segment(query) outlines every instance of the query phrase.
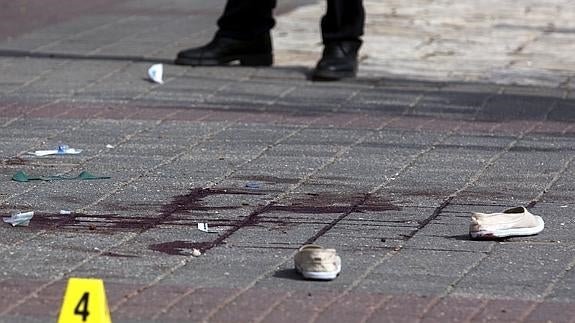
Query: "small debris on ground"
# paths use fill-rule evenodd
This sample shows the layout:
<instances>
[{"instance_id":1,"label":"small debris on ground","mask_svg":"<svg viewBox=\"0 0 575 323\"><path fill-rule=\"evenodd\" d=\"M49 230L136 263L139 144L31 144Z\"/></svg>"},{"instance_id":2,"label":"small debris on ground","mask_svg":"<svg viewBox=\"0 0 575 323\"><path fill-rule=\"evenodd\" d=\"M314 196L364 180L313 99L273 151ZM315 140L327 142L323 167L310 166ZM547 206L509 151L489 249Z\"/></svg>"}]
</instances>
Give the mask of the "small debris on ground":
<instances>
[{"instance_id":1,"label":"small debris on ground","mask_svg":"<svg viewBox=\"0 0 575 323\"><path fill-rule=\"evenodd\" d=\"M14 176L13 174L12 180L19 182L40 181L44 181L67 180L92 180L109 179L112 177L106 176L96 176L86 171L81 172L78 176L71 176L73 177L57 175L41 176L31 176L27 174L22 171L18 171Z\"/></svg>"},{"instance_id":2,"label":"small debris on ground","mask_svg":"<svg viewBox=\"0 0 575 323\"><path fill-rule=\"evenodd\" d=\"M46 156L51 155L63 155L72 154L70 155L80 154L83 150L81 149L71 148L67 145L60 145L56 148L58 149L48 150L39 150L32 152L27 153L29 154L38 157Z\"/></svg>"},{"instance_id":3,"label":"small debris on ground","mask_svg":"<svg viewBox=\"0 0 575 323\"><path fill-rule=\"evenodd\" d=\"M163 81L163 64L153 64L148 70L148 75L151 81L155 83L161 84L165 83Z\"/></svg>"},{"instance_id":4,"label":"small debris on ground","mask_svg":"<svg viewBox=\"0 0 575 323\"><path fill-rule=\"evenodd\" d=\"M261 183L257 182L248 182L245 186L246 188L253 189L260 189L261 187Z\"/></svg>"},{"instance_id":5,"label":"small debris on ground","mask_svg":"<svg viewBox=\"0 0 575 323\"><path fill-rule=\"evenodd\" d=\"M217 231L213 231L209 230L208 224L206 223L198 223L197 226L198 230L203 231L201 232L212 233L218 233Z\"/></svg>"},{"instance_id":6,"label":"small debris on ground","mask_svg":"<svg viewBox=\"0 0 575 323\"><path fill-rule=\"evenodd\" d=\"M30 222L34 215L33 211L29 212L27 212L14 214L9 218L4 218L3 221L12 225L13 226L28 226Z\"/></svg>"}]
</instances>

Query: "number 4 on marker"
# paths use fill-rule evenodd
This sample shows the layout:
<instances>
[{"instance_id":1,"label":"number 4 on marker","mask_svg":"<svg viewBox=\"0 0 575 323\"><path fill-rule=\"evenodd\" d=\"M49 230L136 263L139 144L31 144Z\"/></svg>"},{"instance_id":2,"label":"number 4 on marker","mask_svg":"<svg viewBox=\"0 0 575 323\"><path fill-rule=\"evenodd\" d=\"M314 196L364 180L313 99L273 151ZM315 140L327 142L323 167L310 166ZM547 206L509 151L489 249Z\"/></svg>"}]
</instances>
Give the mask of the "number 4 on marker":
<instances>
[{"instance_id":1,"label":"number 4 on marker","mask_svg":"<svg viewBox=\"0 0 575 323\"><path fill-rule=\"evenodd\" d=\"M70 278L67 286L59 316L58 323L111 323L111 321L105 293L103 281L100 279L90 279Z\"/></svg>"},{"instance_id":2,"label":"number 4 on marker","mask_svg":"<svg viewBox=\"0 0 575 323\"><path fill-rule=\"evenodd\" d=\"M84 322L86 321L88 316L89 316L88 306L89 294L88 292L85 292L82 296L76 307L74 311L74 314L83 316L82 317L82 321Z\"/></svg>"}]
</instances>

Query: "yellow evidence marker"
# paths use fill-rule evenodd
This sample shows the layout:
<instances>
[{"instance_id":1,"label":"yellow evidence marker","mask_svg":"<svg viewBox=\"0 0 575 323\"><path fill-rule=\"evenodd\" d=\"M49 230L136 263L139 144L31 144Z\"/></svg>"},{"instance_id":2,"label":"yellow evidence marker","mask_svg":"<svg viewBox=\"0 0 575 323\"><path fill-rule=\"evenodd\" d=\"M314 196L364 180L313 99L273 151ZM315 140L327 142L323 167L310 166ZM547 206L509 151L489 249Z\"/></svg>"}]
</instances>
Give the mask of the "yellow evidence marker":
<instances>
[{"instance_id":1,"label":"yellow evidence marker","mask_svg":"<svg viewBox=\"0 0 575 323\"><path fill-rule=\"evenodd\" d=\"M99 279L69 278L58 320L58 323L111 323L111 321L103 281Z\"/></svg>"}]
</instances>

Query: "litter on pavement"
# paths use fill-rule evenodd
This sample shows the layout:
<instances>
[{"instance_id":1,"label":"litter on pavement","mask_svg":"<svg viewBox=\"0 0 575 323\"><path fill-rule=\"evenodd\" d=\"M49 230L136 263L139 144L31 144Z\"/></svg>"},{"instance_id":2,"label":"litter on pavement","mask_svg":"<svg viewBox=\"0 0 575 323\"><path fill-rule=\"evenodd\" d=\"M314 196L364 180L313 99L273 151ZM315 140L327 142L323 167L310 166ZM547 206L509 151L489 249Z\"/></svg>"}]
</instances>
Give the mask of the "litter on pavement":
<instances>
[{"instance_id":1,"label":"litter on pavement","mask_svg":"<svg viewBox=\"0 0 575 323\"><path fill-rule=\"evenodd\" d=\"M56 148L58 149L50 150L38 150L33 152L29 152L28 154L39 157L51 155L63 155L72 154L70 155L80 154L83 150L81 149L71 148L67 145L60 145Z\"/></svg>"},{"instance_id":2,"label":"litter on pavement","mask_svg":"<svg viewBox=\"0 0 575 323\"><path fill-rule=\"evenodd\" d=\"M248 182L245 186L246 188L255 189L260 189L261 187L261 183L257 182Z\"/></svg>"},{"instance_id":3,"label":"litter on pavement","mask_svg":"<svg viewBox=\"0 0 575 323\"><path fill-rule=\"evenodd\" d=\"M217 231L209 230L208 224L206 223L198 223L197 226L198 230L203 231L201 232L212 233L218 233Z\"/></svg>"},{"instance_id":4,"label":"litter on pavement","mask_svg":"<svg viewBox=\"0 0 575 323\"><path fill-rule=\"evenodd\" d=\"M104 179L108 179L112 178L108 176L96 176L86 171L81 172L78 176L71 176L73 177L57 175L41 176L31 176L27 174L22 171L18 171L14 176L13 174L12 180L19 182L40 181L45 181L68 180L95 180Z\"/></svg>"},{"instance_id":5,"label":"litter on pavement","mask_svg":"<svg viewBox=\"0 0 575 323\"><path fill-rule=\"evenodd\" d=\"M148 75L151 81L152 81L159 84L163 84L163 64L153 64L148 70Z\"/></svg>"},{"instance_id":6,"label":"litter on pavement","mask_svg":"<svg viewBox=\"0 0 575 323\"><path fill-rule=\"evenodd\" d=\"M29 212L27 212L14 214L10 217L8 218L4 218L3 221L12 225L13 226L28 226L30 222L34 215L33 211Z\"/></svg>"},{"instance_id":7,"label":"litter on pavement","mask_svg":"<svg viewBox=\"0 0 575 323\"><path fill-rule=\"evenodd\" d=\"M338 276L341 270L341 259L337 254L335 249L326 249L317 245L304 245L299 250L294 257L295 270L303 276L304 278L318 280L333 280Z\"/></svg>"},{"instance_id":8,"label":"litter on pavement","mask_svg":"<svg viewBox=\"0 0 575 323\"><path fill-rule=\"evenodd\" d=\"M539 216L533 215L524 207L520 206L495 213L487 213L473 212L469 231L471 238L478 239L501 238L516 236L525 236L539 234L544 228L544 220Z\"/></svg>"}]
</instances>

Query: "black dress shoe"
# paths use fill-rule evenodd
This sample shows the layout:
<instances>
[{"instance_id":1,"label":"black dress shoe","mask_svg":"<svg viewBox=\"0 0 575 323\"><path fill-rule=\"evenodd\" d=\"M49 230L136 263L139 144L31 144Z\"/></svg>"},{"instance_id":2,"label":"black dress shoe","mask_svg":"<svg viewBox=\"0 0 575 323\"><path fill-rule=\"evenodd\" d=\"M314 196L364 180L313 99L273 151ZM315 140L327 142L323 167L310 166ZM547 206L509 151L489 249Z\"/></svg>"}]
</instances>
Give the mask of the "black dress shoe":
<instances>
[{"instance_id":1,"label":"black dress shoe","mask_svg":"<svg viewBox=\"0 0 575 323\"><path fill-rule=\"evenodd\" d=\"M361 46L361 42L343 41L341 42L333 42L325 44L322 57L312 74L312 78L315 80L338 80L344 78L352 78L357 75L358 65L358 53Z\"/></svg>"},{"instance_id":2,"label":"black dress shoe","mask_svg":"<svg viewBox=\"0 0 575 323\"><path fill-rule=\"evenodd\" d=\"M244 66L269 66L273 64L272 44L270 34L267 33L253 40L243 40L221 37L215 37L212 41L205 45L200 47L184 50L178 53L175 63L179 65L206 66L225 65L238 60L240 64Z\"/></svg>"}]
</instances>

